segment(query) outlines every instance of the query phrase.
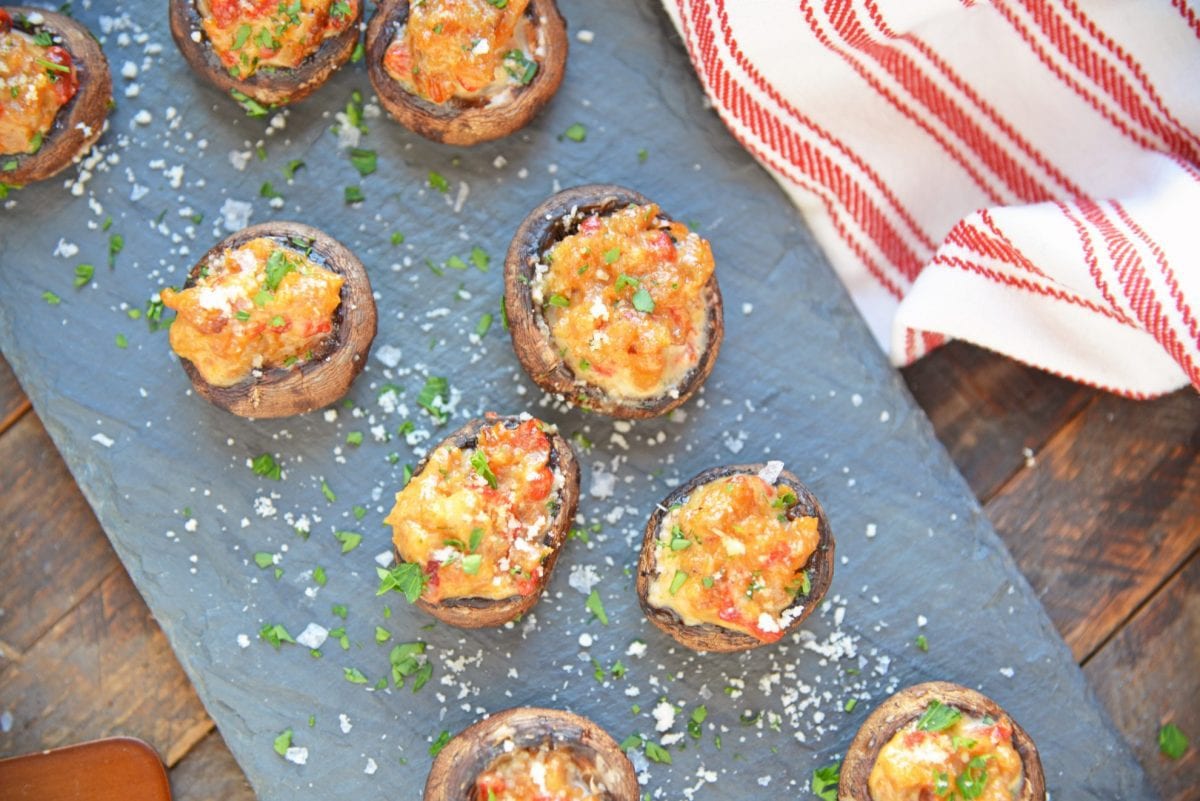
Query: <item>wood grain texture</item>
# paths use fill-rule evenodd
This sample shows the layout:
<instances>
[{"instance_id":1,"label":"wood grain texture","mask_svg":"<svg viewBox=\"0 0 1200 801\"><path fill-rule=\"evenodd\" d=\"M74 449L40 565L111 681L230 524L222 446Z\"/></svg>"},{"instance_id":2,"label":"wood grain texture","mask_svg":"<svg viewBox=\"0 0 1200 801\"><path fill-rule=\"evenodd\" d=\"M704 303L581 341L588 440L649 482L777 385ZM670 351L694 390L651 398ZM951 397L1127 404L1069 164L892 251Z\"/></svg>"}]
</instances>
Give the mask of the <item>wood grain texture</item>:
<instances>
[{"instance_id":1,"label":"wood grain texture","mask_svg":"<svg viewBox=\"0 0 1200 801\"><path fill-rule=\"evenodd\" d=\"M1085 665L1085 673L1164 801L1194 801L1200 797L1200 671L1195 667L1200 656L1200 556L1194 555L1177 575ZM1180 760L1170 760L1159 752L1156 735L1161 724L1172 722L1188 735L1192 745Z\"/></svg>"},{"instance_id":2,"label":"wood grain texture","mask_svg":"<svg viewBox=\"0 0 1200 801\"><path fill-rule=\"evenodd\" d=\"M170 776L174 801L254 801L255 796L241 770L218 731L214 729L194 746L171 771Z\"/></svg>"},{"instance_id":3,"label":"wood grain texture","mask_svg":"<svg viewBox=\"0 0 1200 801\"><path fill-rule=\"evenodd\" d=\"M28 413L0 437L0 522L0 552L4 553L5 576L0 585L0 639L22 653L119 567L119 562L96 519L36 415Z\"/></svg>"},{"instance_id":4,"label":"wood grain texture","mask_svg":"<svg viewBox=\"0 0 1200 801\"><path fill-rule=\"evenodd\" d=\"M30 408L30 404L6 360L0 357L0 435L5 431Z\"/></svg>"},{"instance_id":5,"label":"wood grain texture","mask_svg":"<svg viewBox=\"0 0 1200 801\"><path fill-rule=\"evenodd\" d=\"M1137 402L1103 394L1055 435L1037 456L1035 466L1020 471L986 506L987 513L1079 661L1087 659L1200 546L1200 395L1190 388L1155 401Z\"/></svg>"},{"instance_id":6,"label":"wood grain texture","mask_svg":"<svg viewBox=\"0 0 1200 801\"><path fill-rule=\"evenodd\" d=\"M901 371L911 393L927 414L939 438L981 502L986 502L1025 464L1025 447L1035 452L1083 408L1098 392L963 342L952 342Z\"/></svg>"},{"instance_id":7,"label":"wood grain texture","mask_svg":"<svg viewBox=\"0 0 1200 801\"><path fill-rule=\"evenodd\" d=\"M171 766L213 727L159 628L123 568L114 571L15 662L6 664L0 674L0 703L12 716L12 730L0 734L0 755L14 755L111 735L129 735L148 741Z\"/></svg>"}]
</instances>

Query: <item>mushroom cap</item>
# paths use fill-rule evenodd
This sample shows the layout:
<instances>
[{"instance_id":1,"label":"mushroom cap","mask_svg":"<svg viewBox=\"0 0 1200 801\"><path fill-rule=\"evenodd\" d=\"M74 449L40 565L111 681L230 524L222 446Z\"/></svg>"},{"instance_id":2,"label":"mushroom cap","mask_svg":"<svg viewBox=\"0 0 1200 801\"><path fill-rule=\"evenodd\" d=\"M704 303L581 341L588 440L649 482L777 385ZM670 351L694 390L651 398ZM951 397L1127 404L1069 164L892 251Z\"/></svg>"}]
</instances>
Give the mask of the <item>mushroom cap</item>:
<instances>
[{"instance_id":1,"label":"mushroom cap","mask_svg":"<svg viewBox=\"0 0 1200 801\"><path fill-rule=\"evenodd\" d=\"M870 775L880 751L900 729L921 716L933 699L978 717L988 715L999 721L1006 721L1012 726L1012 744L1022 761L1024 780L1017 801L1043 801L1046 796L1044 775L1037 749L1027 732L993 700L975 690L950 682L934 681L914 685L897 692L873 710L862 724L848 749L841 768L838 795L839 801L873 801L868 784Z\"/></svg>"},{"instance_id":2,"label":"mushroom cap","mask_svg":"<svg viewBox=\"0 0 1200 801\"><path fill-rule=\"evenodd\" d=\"M319 48L294 69L259 70L244 79L232 76L218 58L202 28L201 17L195 0L168 0L171 34L178 48L192 69L224 92L238 91L266 106L286 105L303 99L320 87L329 77L349 59L358 41L363 4L356 2L353 21L340 33L323 41Z\"/></svg>"},{"instance_id":3,"label":"mushroom cap","mask_svg":"<svg viewBox=\"0 0 1200 801\"><path fill-rule=\"evenodd\" d=\"M527 595L514 595L504 599L469 597L446 599L434 604L419 597L415 604L424 611L448 624L463 628L498 627L522 615L537 603L549 580L575 516L580 492L580 469L574 452L568 441L557 431L543 429L551 444L550 467L563 473L564 481L559 493L559 503L543 543L551 549L543 562L543 571L535 591ZM524 421L518 416L493 416L473 419L446 437L419 462L413 471L414 478L424 471L433 452L444 444L449 443L460 449L474 448L480 431L497 423L518 424ZM404 562L398 550L394 550L397 563Z\"/></svg>"},{"instance_id":4,"label":"mushroom cap","mask_svg":"<svg viewBox=\"0 0 1200 801\"><path fill-rule=\"evenodd\" d=\"M644 614L656 626L682 644L696 651L711 652L731 652L747 650L769 644L746 633L708 623L687 626L674 610L652 606L648 600L649 586L655 575L656 541L664 519L671 506L684 502L695 489L718 479L737 474L756 475L766 467L765 463L714 467L704 471L678 487L656 506L645 528L636 579L636 591ZM835 542L825 514L815 496L794 474L785 470L780 473L776 483L786 485L796 494L797 502L789 511L790 516L816 517L818 522L818 545L805 567L809 574L810 593L797 597L787 608L801 606L803 610L787 627L785 634L795 630L819 605L832 582L835 559Z\"/></svg>"},{"instance_id":5,"label":"mushroom cap","mask_svg":"<svg viewBox=\"0 0 1200 801\"><path fill-rule=\"evenodd\" d=\"M102 134L112 99L112 81L108 63L98 42L87 28L74 19L39 8L12 6L4 8L13 18L14 28L30 32L45 30L57 36L74 61L79 82L77 93L59 112L40 149L34 154L6 154L0 157L0 166L16 161L15 169L0 171L0 182L12 186L22 186L54 176L85 153ZM18 17L40 14L44 21L37 25L21 25Z\"/></svg>"},{"instance_id":6,"label":"mushroom cap","mask_svg":"<svg viewBox=\"0 0 1200 801\"><path fill-rule=\"evenodd\" d=\"M574 232L575 221L590 214L605 216L630 205L645 205L652 201L634 190L612 184L592 184L566 189L550 197L527 215L515 233L505 258L505 299L513 345L518 359L535 384L548 392L560 393L591 411L623 419L649 418L664 415L687 401L704 382L713 369L724 334L723 305L715 271L702 289L702 299L707 311L707 342L698 362L681 380L677 386L656 397L634 399L618 397L581 379L566 363L552 339L541 313L532 300L532 282L536 266L543 254L559 241Z\"/></svg>"},{"instance_id":7,"label":"mushroom cap","mask_svg":"<svg viewBox=\"0 0 1200 801\"><path fill-rule=\"evenodd\" d=\"M514 88L512 101L494 105L448 101L442 104L433 103L406 91L383 68L383 59L388 47L406 23L409 15L409 0L382 0L368 26L366 37L366 56L369 79L385 109L403 126L433 141L460 146L467 146L504 137L524 127L555 94L563 78L569 46L565 22L553 0L530 0L526 13L540 30L545 55L538 61L538 71L528 85Z\"/></svg>"},{"instance_id":8,"label":"mushroom cap","mask_svg":"<svg viewBox=\"0 0 1200 801\"><path fill-rule=\"evenodd\" d=\"M605 801L639 801L640 791L632 765L613 738L595 723L578 715L559 710L529 707L519 707L500 712L470 726L448 742L435 759L425 785L423 801L486 801L475 796L475 780L493 759L503 753L505 741L511 740L517 747L537 746L548 740L569 748L584 769L593 773L606 787Z\"/></svg>"},{"instance_id":9,"label":"mushroom cap","mask_svg":"<svg viewBox=\"0 0 1200 801\"><path fill-rule=\"evenodd\" d=\"M287 245L294 239L312 243L310 259L344 278L340 294L341 301L334 314L334 327L326 346L313 359L293 366L264 369L259 376L251 375L231 386L219 387L208 383L190 361L181 356L180 361L197 394L223 409L247 418L276 418L301 414L328 405L345 395L354 379L364 368L377 327L376 310L369 279L361 262L344 245L318 229L297 222L273 221L244 228L211 248L192 268L183 288L192 287L206 263L224 252L259 237L269 237Z\"/></svg>"}]
</instances>

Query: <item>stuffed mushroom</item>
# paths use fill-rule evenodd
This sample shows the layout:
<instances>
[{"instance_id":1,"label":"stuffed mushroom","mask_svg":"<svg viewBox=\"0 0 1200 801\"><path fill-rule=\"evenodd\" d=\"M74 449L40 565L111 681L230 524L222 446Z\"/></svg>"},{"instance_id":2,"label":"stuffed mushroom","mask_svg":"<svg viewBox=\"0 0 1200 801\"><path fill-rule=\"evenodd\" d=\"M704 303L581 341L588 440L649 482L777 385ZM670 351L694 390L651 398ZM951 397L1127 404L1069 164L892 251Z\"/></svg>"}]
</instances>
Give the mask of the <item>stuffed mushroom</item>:
<instances>
[{"instance_id":1,"label":"stuffed mushroom","mask_svg":"<svg viewBox=\"0 0 1200 801\"><path fill-rule=\"evenodd\" d=\"M502 625L529 610L537 601L547 583L575 515L579 493L580 471L572 448L554 427L528 416L491 416L471 421L443 441L418 464L406 486L396 494L394 507L384 522L392 527L397 566L390 571L380 569L383 587L401 590L424 611L452 625L469 628Z\"/></svg>"},{"instance_id":2,"label":"stuffed mushroom","mask_svg":"<svg viewBox=\"0 0 1200 801\"><path fill-rule=\"evenodd\" d=\"M253 115L265 114L268 107L297 102L313 92L350 58L358 41L363 0L170 0L170 23L173 40L193 70L236 99Z\"/></svg>"},{"instance_id":3,"label":"stuffed mushroom","mask_svg":"<svg viewBox=\"0 0 1200 801\"><path fill-rule=\"evenodd\" d=\"M851 744L841 768L838 796L842 801L904 801L908 799L956 797L995 801L1043 801L1046 796L1044 777L1037 749L1029 735L993 700L976 691L950 682L927 682L899 691L875 709L862 725Z\"/></svg>"},{"instance_id":4,"label":"stuffed mushroom","mask_svg":"<svg viewBox=\"0 0 1200 801\"><path fill-rule=\"evenodd\" d=\"M384 107L399 123L431 140L453 145L470 145L506 136L527 124L555 94L563 77L568 47L565 24L553 0L425 0L416 4L405 0L383 0L368 27L366 54L369 78Z\"/></svg>"},{"instance_id":5,"label":"stuffed mushroom","mask_svg":"<svg viewBox=\"0 0 1200 801\"><path fill-rule=\"evenodd\" d=\"M196 392L217 406L247 418L287 417L323 407L342 397L364 366L376 331L376 311L369 279L361 262L344 246L316 228L292 222L270 222L243 229L212 248L192 269L182 290L165 289L161 294L163 305L177 312L169 333L170 345L179 356Z\"/></svg>"},{"instance_id":6,"label":"stuffed mushroom","mask_svg":"<svg viewBox=\"0 0 1200 801\"><path fill-rule=\"evenodd\" d=\"M56 174L84 154L101 135L112 100L111 78L107 62L98 42L82 24L63 15L27 7L0 8L0 191L42 180Z\"/></svg>"},{"instance_id":7,"label":"stuffed mushroom","mask_svg":"<svg viewBox=\"0 0 1200 801\"><path fill-rule=\"evenodd\" d=\"M710 243L663 213L658 205L634 191L613 185L588 185L559 192L531 212L518 229L507 252L505 267L505 301L514 348L521 364L536 384L589 410L620 418L645 418L665 414L686 401L699 388L713 368L723 336L723 310Z\"/></svg>"},{"instance_id":8,"label":"stuffed mushroom","mask_svg":"<svg viewBox=\"0 0 1200 801\"><path fill-rule=\"evenodd\" d=\"M636 582L639 602L650 621L682 644L697 651L727 652L745 650L775 642L797 627L820 603L832 581L835 543L822 508L810 491L778 462L718 467L706 470L675 490L655 508L645 529Z\"/></svg>"},{"instance_id":9,"label":"stuffed mushroom","mask_svg":"<svg viewBox=\"0 0 1200 801\"><path fill-rule=\"evenodd\" d=\"M641 792L632 765L619 746L603 729L588 719L560 710L523 707L510 709L473 724L447 743L436 757L425 785L424 801L524 801L538 797L578 801L638 801Z\"/></svg>"}]
</instances>

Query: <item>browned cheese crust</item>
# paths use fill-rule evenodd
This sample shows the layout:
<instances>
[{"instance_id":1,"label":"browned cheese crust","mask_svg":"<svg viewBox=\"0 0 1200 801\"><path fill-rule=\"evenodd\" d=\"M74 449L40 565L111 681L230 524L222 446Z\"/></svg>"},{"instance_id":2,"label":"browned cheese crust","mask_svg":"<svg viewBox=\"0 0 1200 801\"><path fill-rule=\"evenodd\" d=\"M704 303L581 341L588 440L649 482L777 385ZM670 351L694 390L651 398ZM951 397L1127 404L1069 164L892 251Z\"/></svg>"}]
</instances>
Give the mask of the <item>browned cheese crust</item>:
<instances>
[{"instance_id":1,"label":"browned cheese crust","mask_svg":"<svg viewBox=\"0 0 1200 801\"><path fill-rule=\"evenodd\" d=\"M528 707L519 707L498 713L467 728L447 743L435 759L425 785L423 801L487 801L475 797L475 780L491 760L502 753L504 741L510 740L518 747L538 746L547 740L571 748L580 765L600 778L607 789L606 801L637 801L641 793L632 765L616 741L595 723L585 718L565 711Z\"/></svg>"},{"instance_id":2,"label":"browned cheese crust","mask_svg":"<svg viewBox=\"0 0 1200 801\"><path fill-rule=\"evenodd\" d=\"M368 26L366 36L366 57L369 79L384 108L403 126L431 140L451 145L467 146L504 137L524 127L554 96L563 78L569 48L565 21L553 0L531 0L526 13L540 32L546 55L538 63L538 72L527 86L517 87L513 101L494 106L448 101L442 104L436 104L408 92L387 74L383 64L386 51L409 17L409 0L382 0Z\"/></svg>"},{"instance_id":3,"label":"browned cheese crust","mask_svg":"<svg viewBox=\"0 0 1200 801\"><path fill-rule=\"evenodd\" d=\"M652 202L636 191L616 185L594 184L566 189L552 196L528 214L517 230L507 252L505 262L505 300L513 346L519 361L534 383L546 391L560 394L591 411L625 419L649 418L664 415L686 402L708 377L714 366L724 334L723 305L715 271L703 289L703 301L707 310L708 341L698 363L680 382L675 398L668 393L653 398L637 399L617 397L583 381L566 363L552 341L539 309L532 300L531 287L537 263L554 244L572 233L581 218L592 213L604 216L632 204L643 205Z\"/></svg>"},{"instance_id":4,"label":"browned cheese crust","mask_svg":"<svg viewBox=\"0 0 1200 801\"><path fill-rule=\"evenodd\" d=\"M28 33L46 31L61 39L61 45L71 55L77 71L79 86L75 96L59 111L52 128L36 153L6 155L0 158L4 164L15 161L16 167L10 170L0 170L0 182L10 186L22 186L51 177L61 171L87 151L102 134L112 100L112 85L109 66L99 44L87 28L71 18L38 8L13 6L4 8L13 18L13 28ZM36 13L44 17L44 23L35 26L21 23L20 18Z\"/></svg>"},{"instance_id":5,"label":"browned cheese crust","mask_svg":"<svg viewBox=\"0 0 1200 801\"><path fill-rule=\"evenodd\" d=\"M704 471L678 487L656 506L645 528L636 579L636 591L644 614L656 626L686 647L703 652L731 652L747 650L770 644L748 634L712 624L686 625L674 611L651 606L648 600L649 586L655 575L655 545L664 517L671 506L685 501L696 488L727 476L738 474L757 475L766 464L746 464L714 467ZM835 542L823 509L811 491L791 472L783 470L775 483L786 485L795 493L798 502L787 511L788 517L815 517L818 521L819 538L817 548L805 568L809 574L810 591L807 595L799 594L789 607L803 605L803 612L788 625L783 636L797 629L821 602L832 582L834 569Z\"/></svg>"},{"instance_id":6,"label":"browned cheese crust","mask_svg":"<svg viewBox=\"0 0 1200 801\"><path fill-rule=\"evenodd\" d=\"M868 785L869 777L881 750L899 730L922 715L933 699L976 717L988 716L1011 725L1013 746L1022 761L1024 780L1017 801L1043 801L1046 797L1044 775L1037 749L1027 732L993 700L974 690L951 682L935 681L911 686L894 694L875 709L863 723L848 749L841 768L838 795L839 801L873 801Z\"/></svg>"},{"instance_id":7,"label":"browned cheese crust","mask_svg":"<svg viewBox=\"0 0 1200 801\"><path fill-rule=\"evenodd\" d=\"M215 405L240 416L251 418L275 418L297 415L326 406L345 395L354 379L364 369L377 326L376 310L369 278L361 262L344 245L318 229L296 222L274 221L245 228L222 241L207 252L191 270L183 288L191 288L206 264L226 251L260 237L270 237L294 248L293 241L311 243L313 261L344 278L332 333L314 359L288 368L263 369L261 376L251 376L231 386L221 387L208 384L189 360L180 357L180 361L198 394Z\"/></svg>"},{"instance_id":8,"label":"browned cheese crust","mask_svg":"<svg viewBox=\"0 0 1200 801\"><path fill-rule=\"evenodd\" d=\"M497 600L471 597L448 599L434 604L419 597L415 604L424 611L448 624L463 628L498 627L521 616L537 603L549 580L576 513L580 489L580 469L573 449L564 437L556 431L544 430L551 446L549 467L562 473L564 482L558 496L558 505L544 541L550 552L543 562L544 569L535 592ZM498 422L518 424L522 421L518 416L494 416L473 419L447 437L429 452L449 443L460 449L475 448L479 431ZM420 475L430 461L428 455L414 468L413 477ZM393 549L398 564L403 563L399 552Z\"/></svg>"},{"instance_id":9,"label":"browned cheese crust","mask_svg":"<svg viewBox=\"0 0 1200 801\"><path fill-rule=\"evenodd\" d=\"M169 0L170 27L173 38L180 52L193 70L226 93L236 90L266 106L281 106L302 100L317 89L350 58L358 40L364 0L355 5L355 19L341 33L324 41L320 48L294 69L260 70L244 79L233 77L216 54L202 28L201 19L194 0Z\"/></svg>"}]
</instances>

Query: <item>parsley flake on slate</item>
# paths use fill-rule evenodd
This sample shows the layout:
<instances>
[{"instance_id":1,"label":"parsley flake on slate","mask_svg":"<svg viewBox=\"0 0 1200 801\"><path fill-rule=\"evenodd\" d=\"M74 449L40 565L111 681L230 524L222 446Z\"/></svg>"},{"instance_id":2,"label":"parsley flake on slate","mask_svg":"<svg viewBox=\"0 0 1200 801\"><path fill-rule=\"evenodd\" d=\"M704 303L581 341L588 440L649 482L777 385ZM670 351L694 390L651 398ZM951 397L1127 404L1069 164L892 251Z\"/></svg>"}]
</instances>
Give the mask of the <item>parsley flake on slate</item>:
<instances>
[{"instance_id":1,"label":"parsley flake on slate","mask_svg":"<svg viewBox=\"0 0 1200 801\"><path fill-rule=\"evenodd\" d=\"M585 126L579 123L575 123L567 128L561 136L575 142L583 142L586 138L587 134L587 130Z\"/></svg>"},{"instance_id":2,"label":"parsley flake on slate","mask_svg":"<svg viewBox=\"0 0 1200 801\"><path fill-rule=\"evenodd\" d=\"M274 559L272 554L265 552L256 552L253 557L254 561L259 568L266 569L274 565Z\"/></svg>"},{"instance_id":3,"label":"parsley flake on slate","mask_svg":"<svg viewBox=\"0 0 1200 801\"><path fill-rule=\"evenodd\" d=\"M252 471L257 475L277 481L281 480L282 472L282 468L269 453L263 453L253 459L251 465Z\"/></svg>"},{"instance_id":4,"label":"parsley flake on slate","mask_svg":"<svg viewBox=\"0 0 1200 801\"><path fill-rule=\"evenodd\" d=\"M282 624L266 624L260 629L259 636L277 650L279 650L282 643L295 643L294 639Z\"/></svg>"},{"instance_id":5,"label":"parsley flake on slate","mask_svg":"<svg viewBox=\"0 0 1200 801\"><path fill-rule=\"evenodd\" d=\"M352 204L362 202L366 199L360 186L356 185L352 185L344 187L344 199L347 204Z\"/></svg>"},{"instance_id":6,"label":"parsley flake on slate","mask_svg":"<svg viewBox=\"0 0 1200 801\"><path fill-rule=\"evenodd\" d=\"M274 739L273 744L274 751L281 756L286 756L287 750L291 747L293 735L293 729L289 727L282 732Z\"/></svg>"},{"instance_id":7,"label":"parsley flake on slate","mask_svg":"<svg viewBox=\"0 0 1200 801\"><path fill-rule=\"evenodd\" d=\"M593 614L603 625L608 626L609 620L605 608L597 590L593 589L589 595L585 605L587 610Z\"/></svg>"},{"instance_id":8,"label":"parsley flake on slate","mask_svg":"<svg viewBox=\"0 0 1200 801\"><path fill-rule=\"evenodd\" d=\"M377 167L377 156L376 151L367 149L354 148L350 150L350 159L351 163L361 176L365 177L375 172Z\"/></svg>"},{"instance_id":9,"label":"parsley flake on slate","mask_svg":"<svg viewBox=\"0 0 1200 801\"><path fill-rule=\"evenodd\" d=\"M840 763L834 763L813 770L810 787L813 794L825 801L837 801L837 789L840 778Z\"/></svg>"},{"instance_id":10,"label":"parsley flake on slate","mask_svg":"<svg viewBox=\"0 0 1200 801\"><path fill-rule=\"evenodd\" d=\"M334 536L342 545L341 553L345 554L351 552L359 546L364 536L354 531L335 531Z\"/></svg>"},{"instance_id":11,"label":"parsley flake on slate","mask_svg":"<svg viewBox=\"0 0 1200 801\"><path fill-rule=\"evenodd\" d=\"M645 744L645 753L648 759L656 763L665 764L672 764L672 759L668 750L654 742L650 741Z\"/></svg>"},{"instance_id":12,"label":"parsley flake on slate","mask_svg":"<svg viewBox=\"0 0 1200 801\"><path fill-rule=\"evenodd\" d=\"M364 674L356 667L346 667L343 669L344 673L344 678L349 682L355 684L364 684L368 683L368 680Z\"/></svg>"},{"instance_id":13,"label":"parsley flake on slate","mask_svg":"<svg viewBox=\"0 0 1200 801\"><path fill-rule=\"evenodd\" d=\"M239 103L249 117L262 117L266 116L268 112L268 108L252 98L233 88L230 93L234 100Z\"/></svg>"},{"instance_id":14,"label":"parsley flake on slate","mask_svg":"<svg viewBox=\"0 0 1200 801\"><path fill-rule=\"evenodd\" d=\"M448 419L448 414L440 407L450 400L449 381L445 377L430 376L418 396L417 404L431 415L439 425L444 424Z\"/></svg>"},{"instance_id":15,"label":"parsley flake on slate","mask_svg":"<svg viewBox=\"0 0 1200 801\"><path fill-rule=\"evenodd\" d=\"M490 261L490 257L483 249L478 246L474 246L469 257L473 265L481 272L488 272Z\"/></svg>"},{"instance_id":16,"label":"parsley flake on slate","mask_svg":"<svg viewBox=\"0 0 1200 801\"><path fill-rule=\"evenodd\" d=\"M428 175L428 182L430 187L442 193L448 192L450 187L449 183L446 178L436 171L430 171Z\"/></svg>"},{"instance_id":17,"label":"parsley flake on slate","mask_svg":"<svg viewBox=\"0 0 1200 801\"><path fill-rule=\"evenodd\" d=\"M74 287L81 288L87 285L92 280L94 273L94 266L90 264L78 264L75 269Z\"/></svg>"}]
</instances>

